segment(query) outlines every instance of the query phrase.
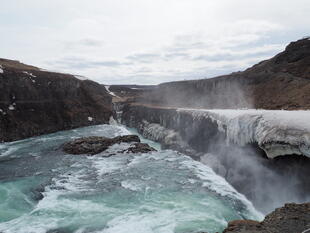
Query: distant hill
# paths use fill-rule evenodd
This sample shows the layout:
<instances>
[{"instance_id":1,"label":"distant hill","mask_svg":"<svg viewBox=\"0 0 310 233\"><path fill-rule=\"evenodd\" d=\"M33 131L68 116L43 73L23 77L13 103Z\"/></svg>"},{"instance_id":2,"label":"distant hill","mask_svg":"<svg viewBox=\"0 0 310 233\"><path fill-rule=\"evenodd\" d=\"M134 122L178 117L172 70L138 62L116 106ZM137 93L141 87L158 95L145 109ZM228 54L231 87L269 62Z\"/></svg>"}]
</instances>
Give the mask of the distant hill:
<instances>
[{"instance_id":1,"label":"distant hill","mask_svg":"<svg viewBox=\"0 0 310 233\"><path fill-rule=\"evenodd\" d=\"M151 91L147 91L138 101L159 105L164 105L182 107L209 108L251 108L274 109L287 109L291 110L302 109L310 109L310 38L305 38L294 42L290 43L283 52L277 55L269 60L263 61L244 71L208 79L163 83Z\"/></svg>"}]
</instances>

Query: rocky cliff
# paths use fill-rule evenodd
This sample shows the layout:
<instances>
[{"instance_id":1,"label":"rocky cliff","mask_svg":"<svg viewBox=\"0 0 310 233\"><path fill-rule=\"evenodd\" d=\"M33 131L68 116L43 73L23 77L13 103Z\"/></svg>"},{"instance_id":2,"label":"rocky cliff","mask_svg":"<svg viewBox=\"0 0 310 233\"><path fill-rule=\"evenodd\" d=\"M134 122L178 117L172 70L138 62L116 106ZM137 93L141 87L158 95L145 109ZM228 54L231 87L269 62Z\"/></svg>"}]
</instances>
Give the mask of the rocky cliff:
<instances>
[{"instance_id":1,"label":"rocky cliff","mask_svg":"<svg viewBox=\"0 0 310 233\"><path fill-rule=\"evenodd\" d=\"M0 142L16 140L47 133L68 129L85 126L104 123L108 123L110 118L113 114L112 107L112 99L106 90L104 86L89 80L81 80L72 75L52 72L40 70L39 68L23 64L19 62L0 58Z\"/></svg>"},{"instance_id":2,"label":"rocky cliff","mask_svg":"<svg viewBox=\"0 0 310 233\"><path fill-rule=\"evenodd\" d=\"M284 51L269 60L263 61L256 65L242 72L238 72L210 79L206 79L165 83L159 85L152 91L146 91L146 94L141 97L139 101L159 105L199 108L222 108L220 109L245 108L278 109L287 109L291 110L302 109L310 109L310 40L307 38L289 44Z\"/></svg>"}]
</instances>

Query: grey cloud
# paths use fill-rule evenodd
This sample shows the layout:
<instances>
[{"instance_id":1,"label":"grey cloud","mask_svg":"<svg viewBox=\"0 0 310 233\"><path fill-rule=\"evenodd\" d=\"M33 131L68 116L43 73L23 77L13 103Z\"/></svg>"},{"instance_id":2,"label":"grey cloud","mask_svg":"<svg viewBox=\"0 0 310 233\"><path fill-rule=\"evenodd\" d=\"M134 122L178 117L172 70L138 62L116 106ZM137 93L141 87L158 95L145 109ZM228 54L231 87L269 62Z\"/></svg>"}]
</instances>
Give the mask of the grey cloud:
<instances>
[{"instance_id":1,"label":"grey cloud","mask_svg":"<svg viewBox=\"0 0 310 233\"><path fill-rule=\"evenodd\" d=\"M95 47L99 47L103 45L103 41L98 40L89 38L84 38L86 39L83 39L77 42L78 43L85 46Z\"/></svg>"},{"instance_id":2,"label":"grey cloud","mask_svg":"<svg viewBox=\"0 0 310 233\"><path fill-rule=\"evenodd\" d=\"M86 69L100 67L118 67L123 65L127 65L130 63L124 63L116 61L110 60L112 61L104 61L106 60L100 61L94 61L81 58L77 57L68 57L70 58L65 58L51 62L46 63L55 67L61 68L78 69Z\"/></svg>"},{"instance_id":3,"label":"grey cloud","mask_svg":"<svg viewBox=\"0 0 310 233\"><path fill-rule=\"evenodd\" d=\"M67 41L63 43L64 45L64 49L66 50L79 49L84 47L85 48L97 48L101 47L104 43L103 41L97 39L89 38L85 38L83 39L82 39L74 41Z\"/></svg>"},{"instance_id":4,"label":"grey cloud","mask_svg":"<svg viewBox=\"0 0 310 233\"><path fill-rule=\"evenodd\" d=\"M135 71L137 73L149 73L153 71L151 68L145 67L143 67Z\"/></svg>"},{"instance_id":5,"label":"grey cloud","mask_svg":"<svg viewBox=\"0 0 310 233\"><path fill-rule=\"evenodd\" d=\"M180 43L176 42L176 43L167 48L167 51L179 53L185 52L189 50L196 49L200 49L207 48L209 44L202 42L197 41L199 42L187 43Z\"/></svg>"},{"instance_id":6,"label":"grey cloud","mask_svg":"<svg viewBox=\"0 0 310 233\"><path fill-rule=\"evenodd\" d=\"M172 53L168 53L164 55L164 58L167 59L182 58L188 58L189 56L189 54L188 53L176 52L170 52Z\"/></svg>"},{"instance_id":7,"label":"grey cloud","mask_svg":"<svg viewBox=\"0 0 310 233\"><path fill-rule=\"evenodd\" d=\"M226 53L222 53L211 55L202 55L191 58L193 59L191 60L198 61L200 60L212 62L227 61L236 61L250 58L261 57L270 57L276 54L273 53L275 52L269 51L262 51L264 52L248 53L242 54Z\"/></svg>"},{"instance_id":8,"label":"grey cloud","mask_svg":"<svg viewBox=\"0 0 310 233\"><path fill-rule=\"evenodd\" d=\"M135 62L146 63L150 63L156 60L156 59L160 59L161 57L161 55L156 53L137 53L139 54L135 54L125 57L129 60Z\"/></svg>"}]
</instances>

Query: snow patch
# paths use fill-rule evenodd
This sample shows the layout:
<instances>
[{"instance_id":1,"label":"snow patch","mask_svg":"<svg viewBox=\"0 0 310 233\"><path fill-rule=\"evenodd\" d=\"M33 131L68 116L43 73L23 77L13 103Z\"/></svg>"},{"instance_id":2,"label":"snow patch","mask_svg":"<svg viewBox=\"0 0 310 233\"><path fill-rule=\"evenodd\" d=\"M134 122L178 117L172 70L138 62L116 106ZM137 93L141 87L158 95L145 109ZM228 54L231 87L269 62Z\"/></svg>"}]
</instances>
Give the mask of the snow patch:
<instances>
[{"instance_id":1,"label":"snow patch","mask_svg":"<svg viewBox=\"0 0 310 233\"><path fill-rule=\"evenodd\" d=\"M24 74L28 75L29 79L34 83L35 83L37 82L33 79L32 78L38 77L29 72L23 71Z\"/></svg>"},{"instance_id":2,"label":"snow patch","mask_svg":"<svg viewBox=\"0 0 310 233\"><path fill-rule=\"evenodd\" d=\"M29 72L23 71L23 73L29 75L31 77L38 77Z\"/></svg>"},{"instance_id":3,"label":"snow patch","mask_svg":"<svg viewBox=\"0 0 310 233\"><path fill-rule=\"evenodd\" d=\"M53 71L54 70L49 70L41 68L38 69L43 72L57 73L59 72L55 70Z\"/></svg>"},{"instance_id":4,"label":"snow patch","mask_svg":"<svg viewBox=\"0 0 310 233\"><path fill-rule=\"evenodd\" d=\"M93 118L92 117L88 117L88 121L92 122L93 120Z\"/></svg>"},{"instance_id":5,"label":"snow patch","mask_svg":"<svg viewBox=\"0 0 310 233\"><path fill-rule=\"evenodd\" d=\"M0 108L0 112L2 115L6 115L6 112L1 109Z\"/></svg>"},{"instance_id":6,"label":"snow patch","mask_svg":"<svg viewBox=\"0 0 310 233\"><path fill-rule=\"evenodd\" d=\"M7 108L11 111L15 110L15 105L17 104L12 104Z\"/></svg>"},{"instance_id":7,"label":"snow patch","mask_svg":"<svg viewBox=\"0 0 310 233\"><path fill-rule=\"evenodd\" d=\"M81 75L74 75L74 77L78 79L83 81L84 80L88 80L90 79L86 77Z\"/></svg>"},{"instance_id":8,"label":"snow patch","mask_svg":"<svg viewBox=\"0 0 310 233\"><path fill-rule=\"evenodd\" d=\"M118 97L115 93L110 91L109 88L110 90L110 86L108 85L109 86L105 86L105 88L109 94L115 97Z\"/></svg>"},{"instance_id":9,"label":"snow patch","mask_svg":"<svg viewBox=\"0 0 310 233\"><path fill-rule=\"evenodd\" d=\"M0 65L0 73L4 73L2 65Z\"/></svg>"},{"instance_id":10,"label":"snow patch","mask_svg":"<svg viewBox=\"0 0 310 233\"><path fill-rule=\"evenodd\" d=\"M304 155L310 157L310 111L295 111L273 110L256 110L252 109L248 110L213 110L191 109L178 109L179 112L188 112L195 118L208 118L217 124L219 130L226 134L227 143L233 143L242 146L256 142L266 153L269 158L274 158L282 155L293 154Z\"/></svg>"}]
</instances>

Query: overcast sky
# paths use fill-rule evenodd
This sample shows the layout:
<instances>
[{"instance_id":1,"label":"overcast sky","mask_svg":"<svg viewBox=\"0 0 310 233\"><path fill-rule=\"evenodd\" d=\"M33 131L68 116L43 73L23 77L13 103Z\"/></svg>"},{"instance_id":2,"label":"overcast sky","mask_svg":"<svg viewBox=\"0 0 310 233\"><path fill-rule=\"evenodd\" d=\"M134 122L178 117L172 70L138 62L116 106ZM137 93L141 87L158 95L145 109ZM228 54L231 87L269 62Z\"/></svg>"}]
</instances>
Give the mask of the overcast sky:
<instances>
[{"instance_id":1,"label":"overcast sky","mask_svg":"<svg viewBox=\"0 0 310 233\"><path fill-rule=\"evenodd\" d=\"M241 70L245 69L261 60L269 58L283 50L290 41L299 39L310 34L310 0L304 0L86 0L1 0L0 7L0 57L19 60L25 63L38 66L42 68L85 76L101 83L110 84L130 83L141 84L155 84L175 80L206 78Z\"/></svg>"}]
</instances>

